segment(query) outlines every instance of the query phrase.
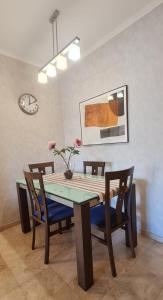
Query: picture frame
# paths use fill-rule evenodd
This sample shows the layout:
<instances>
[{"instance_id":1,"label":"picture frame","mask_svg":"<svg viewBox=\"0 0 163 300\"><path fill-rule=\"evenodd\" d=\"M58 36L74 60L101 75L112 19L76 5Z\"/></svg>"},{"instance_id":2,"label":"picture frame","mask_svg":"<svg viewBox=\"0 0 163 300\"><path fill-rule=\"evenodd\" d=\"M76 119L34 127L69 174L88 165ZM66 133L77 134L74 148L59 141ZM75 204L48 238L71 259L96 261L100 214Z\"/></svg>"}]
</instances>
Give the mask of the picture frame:
<instances>
[{"instance_id":1,"label":"picture frame","mask_svg":"<svg viewBox=\"0 0 163 300\"><path fill-rule=\"evenodd\" d=\"M128 87L129 86L125 85L109 91L83 101L79 102L80 116L81 129L82 145L88 145L122 143L129 143L128 122Z\"/></svg>"}]
</instances>

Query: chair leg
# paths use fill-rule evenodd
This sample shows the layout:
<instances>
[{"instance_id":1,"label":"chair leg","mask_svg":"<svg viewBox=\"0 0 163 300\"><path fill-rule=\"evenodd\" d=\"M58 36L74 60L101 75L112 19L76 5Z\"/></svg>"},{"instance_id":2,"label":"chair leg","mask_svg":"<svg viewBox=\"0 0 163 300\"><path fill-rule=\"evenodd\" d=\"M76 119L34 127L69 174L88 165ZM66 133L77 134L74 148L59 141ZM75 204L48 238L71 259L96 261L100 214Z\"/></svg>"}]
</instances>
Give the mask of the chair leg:
<instances>
[{"instance_id":1,"label":"chair leg","mask_svg":"<svg viewBox=\"0 0 163 300\"><path fill-rule=\"evenodd\" d=\"M32 232L33 230L32 239L32 250L36 249L35 248L35 234L36 228L35 230L36 224L36 222L33 218L32 223Z\"/></svg>"},{"instance_id":2,"label":"chair leg","mask_svg":"<svg viewBox=\"0 0 163 300\"><path fill-rule=\"evenodd\" d=\"M107 242L107 235L104 231L104 242Z\"/></svg>"},{"instance_id":3,"label":"chair leg","mask_svg":"<svg viewBox=\"0 0 163 300\"><path fill-rule=\"evenodd\" d=\"M112 241L111 234L108 234L107 239L108 252L109 252L110 265L113 278L114 277L118 276L117 275L116 270L114 257L113 252Z\"/></svg>"},{"instance_id":4,"label":"chair leg","mask_svg":"<svg viewBox=\"0 0 163 300\"><path fill-rule=\"evenodd\" d=\"M62 224L60 220L58 223L59 231L59 233L62 234Z\"/></svg>"},{"instance_id":5,"label":"chair leg","mask_svg":"<svg viewBox=\"0 0 163 300\"><path fill-rule=\"evenodd\" d=\"M67 218L66 221L66 229L70 229L71 219L72 218Z\"/></svg>"},{"instance_id":6,"label":"chair leg","mask_svg":"<svg viewBox=\"0 0 163 300\"><path fill-rule=\"evenodd\" d=\"M131 223L129 220L127 227L128 227L129 240L132 256L134 259L136 256L133 242L133 237L131 225Z\"/></svg>"},{"instance_id":7,"label":"chair leg","mask_svg":"<svg viewBox=\"0 0 163 300\"><path fill-rule=\"evenodd\" d=\"M47 223L45 226L45 254L44 263L47 264L49 263L49 235L50 237L49 230L49 226Z\"/></svg>"}]
</instances>

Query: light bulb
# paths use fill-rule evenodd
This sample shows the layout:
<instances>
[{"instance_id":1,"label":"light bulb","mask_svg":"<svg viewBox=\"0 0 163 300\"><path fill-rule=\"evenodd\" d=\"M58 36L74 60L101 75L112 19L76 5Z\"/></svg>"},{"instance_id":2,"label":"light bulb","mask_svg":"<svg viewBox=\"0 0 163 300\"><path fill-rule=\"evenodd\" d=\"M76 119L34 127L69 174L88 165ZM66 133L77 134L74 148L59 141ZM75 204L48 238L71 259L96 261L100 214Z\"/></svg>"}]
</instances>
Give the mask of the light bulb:
<instances>
[{"instance_id":1,"label":"light bulb","mask_svg":"<svg viewBox=\"0 0 163 300\"><path fill-rule=\"evenodd\" d=\"M54 65L50 64L47 66L47 76L50 77L55 77L56 75L56 69Z\"/></svg>"},{"instance_id":2,"label":"light bulb","mask_svg":"<svg viewBox=\"0 0 163 300\"><path fill-rule=\"evenodd\" d=\"M38 82L43 84L47 83L47 75L43 72L39 72L38 75Z\"/></svg>"},{"instance_id":3,"label":"light bulb","mask_svg":"<svg viewBox=\"0 0 163 300\"><path fill-rule=\"evenodd\" d=\"M66 57L62 56L64 55L59 55L57 58L56 65L59 70L63 70L67 69L67 61Z\"/></svg>"},{"instance_id":4,"label":"light bulb","mask_svg":"<svg viewBox=\"0 0 163 300\"><path fill-rule=\"evenodd\" d=\"M80 58L80 47L75 44L72 44L69 48L68 57L70 60L75 61L79 60Z\"/></svg>"},{"instance_id":5,"label":"light bulb","mask_svg":"<svg viewBox=\"0 0 163 300\"><path fill-rule=\"evenodd\" d=\"M114 99L113 95L109 95L108 97L108 101L110 101L114 100Z\"/></svg>"},{"instance_id":6,"label":"light bulb","mask_svg":"<svg viewBox=\"0 0 163 300\"><path fill-rule=\"evenodd\" d=\"M117 92L117 98L123 98L124 97L123 92L119 92L118 94Z\"/></svg>"}]
</instances>

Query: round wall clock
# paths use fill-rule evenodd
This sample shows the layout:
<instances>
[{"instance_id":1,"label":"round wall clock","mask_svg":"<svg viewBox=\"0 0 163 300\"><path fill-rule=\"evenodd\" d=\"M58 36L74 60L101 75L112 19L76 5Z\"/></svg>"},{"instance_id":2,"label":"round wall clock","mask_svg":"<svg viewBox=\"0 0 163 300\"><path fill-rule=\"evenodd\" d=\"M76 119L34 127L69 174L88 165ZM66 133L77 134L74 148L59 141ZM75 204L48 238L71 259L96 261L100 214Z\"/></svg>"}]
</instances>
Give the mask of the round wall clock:
<instances>
[{"instance_id":1,"label":"round wall clock","mask_svg":"<svg viewBox=\"0 0 163 300\"><path fill-rule=\"evenodd\" d=\"M27 114L32 115L37 113L39 108L38 100L33 95L26 93L27 94L22 94L19 98L18 103L20 108L23 112Z\"/></svg>"}]
</instances>

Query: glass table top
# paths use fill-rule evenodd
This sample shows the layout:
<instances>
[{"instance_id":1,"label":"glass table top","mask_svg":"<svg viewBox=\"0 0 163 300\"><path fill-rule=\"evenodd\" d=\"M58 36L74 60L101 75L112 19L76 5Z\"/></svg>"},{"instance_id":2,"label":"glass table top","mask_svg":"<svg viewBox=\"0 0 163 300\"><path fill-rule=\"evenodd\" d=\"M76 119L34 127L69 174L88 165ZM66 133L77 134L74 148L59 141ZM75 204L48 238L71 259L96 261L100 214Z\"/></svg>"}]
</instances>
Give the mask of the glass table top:
<instances>
[{"instance_id":1,"label":"glass table top","mask_svg":"<svg viewBox=\"0 0 163 300\"><path fill-rule=\"evenodd\" d=\"M81 204L94 199L99 199L99 197L98 193L90 192L86 190L77 188L72 186L65 186L57 183L53 183L47 182L44 181L44 187L46 194L48 194L60 197L61 198L68 200L74 203ZM102 180L104 179L100 176L96 176L88 174L89 175L81 174L79 175L85 178L89 178ZM21 185L26 186L26 182L25 179L17 179L16 182L17 183ZM39 183L37 180L34 180L34 185L37 190L40 190Z\"/></svg>"}]
</instances>

